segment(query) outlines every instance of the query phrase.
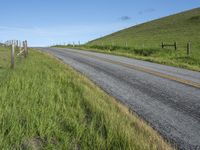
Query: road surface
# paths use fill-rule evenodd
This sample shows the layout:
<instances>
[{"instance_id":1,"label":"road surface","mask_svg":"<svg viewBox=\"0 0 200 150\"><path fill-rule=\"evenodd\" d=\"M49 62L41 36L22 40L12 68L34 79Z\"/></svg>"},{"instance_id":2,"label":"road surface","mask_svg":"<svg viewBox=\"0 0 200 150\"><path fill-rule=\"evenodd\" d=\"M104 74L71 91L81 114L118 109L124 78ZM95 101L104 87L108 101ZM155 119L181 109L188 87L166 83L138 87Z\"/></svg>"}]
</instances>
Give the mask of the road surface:
<instances>
[{"instance_id":1,"label":"road surface","mask_svg":"<svg viewBox=\"0 0 200 150\"><path fill-rule=\"evenodd\" d=\"M55 48L38 48L41 50L50 53L54 55L77 70L84 74L108 93L120 101L131 109L150 124L155 129L162 135L172 143L177 145L179 149L200 149L200 73L178 68L166 66L148 62L128 58L97 53L78 50Z\"/></svg>"}]
</instances>

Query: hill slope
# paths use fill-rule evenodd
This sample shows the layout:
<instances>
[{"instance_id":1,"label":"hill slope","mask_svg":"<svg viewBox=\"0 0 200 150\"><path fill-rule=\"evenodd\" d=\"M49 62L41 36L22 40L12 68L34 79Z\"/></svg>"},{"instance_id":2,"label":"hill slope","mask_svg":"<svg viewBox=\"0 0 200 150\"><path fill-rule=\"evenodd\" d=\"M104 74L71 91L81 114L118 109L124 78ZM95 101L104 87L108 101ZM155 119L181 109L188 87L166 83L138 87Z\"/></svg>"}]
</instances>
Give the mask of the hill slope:
<instances>
[{"instance_id":1,"label":"hill slope","mask_svg":"<svg viewBox=\"0 0 200 150\"><path fill-rule=\"evenodd\" d=\"M80 49L84 49L96 51L106 53L125 56L163 64L184 68L191 69L191 70L200 71L200 11L200 7L192 10L170 16L159 19L149 22L125 29L102 38L91 41L85 45L77 46ZM173 47L166 47L162 50L161 45L162 41L167 44L173 44L176 40L178 49L176 52ZM189 55L187 55L187 42L191 42L192 48Z\"/></svg>"},{"instance_id":2,"label":"hill slope","mask_svg":"<svg viewBox=\"0 0 200 150\"><path fill-rule=\"evenodd\" d=\"M163 42L168 42L173 43L171 42L177 41L178 42L178 46L182 49L188 41L191 41L194 49L200 49L200 40L199 42L200 36L200 8L199 8L181 13L163 18L142 24L123 30L93 41L89 42L89 44L102 44L102 42L107 45L111 44L111 42L112 42L118 45L123 46L125 45L125 42L127 42L129 46L135 47L139 47L144 44L145 47L159 47L162 41Z\"/></svg>"},{"instance_id":3,"label":"hill slope","mask_svg":"<svg viewBox=\"0 0 200 150\"><path fill-rule=\"evenodd\" d=\"M200 7L195 9L177 14L159 19L128 28L112 34L89 42L84 45L75 45L75 48L111 54L124 56L158 63L189 69L197 71L200 71ZM162 41L166 44L172 44L177 41L177 49L175 52L174 47L166 47L162 50L161 46ZM191 50L189 56L187 53L187 43L191 41ZM68 46L60 45L56 45L56 47L67 47L74 48L74 45L66 45Z\"/></svg>"}]
</instances>

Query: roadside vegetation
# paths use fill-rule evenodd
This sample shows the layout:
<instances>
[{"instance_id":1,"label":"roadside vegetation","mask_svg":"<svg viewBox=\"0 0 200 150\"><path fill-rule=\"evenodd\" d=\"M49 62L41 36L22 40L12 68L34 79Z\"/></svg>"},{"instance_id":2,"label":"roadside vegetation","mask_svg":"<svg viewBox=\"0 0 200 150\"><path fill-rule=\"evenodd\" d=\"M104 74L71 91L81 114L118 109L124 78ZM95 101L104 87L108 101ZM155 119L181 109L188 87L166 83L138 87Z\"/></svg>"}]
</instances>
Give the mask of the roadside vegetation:
<instances>
[{"instance_id":1,"label":"roadside vegetation","mask_svg":"<svg viewBox=\"0 0 200 150\"><path fill-rule=\"evenodd\" d=\"M0 137L0 149L87 149L135 149L158 150L172 149L154 130L134 114L130 113L128 109L120 104L97 87L82 75L78 73L65 64L46 54L30 49L28 59L23 59L17 58L15 69L11 70L9 67L9 49L0 47L0 52Z\"/></svg>"},{"instance_id":2,"label":"roadside vegetation","mask_svg":"<svg viewBox=\"0 0 200 150\"><path fill-rule=\"evenodd\" d=\"M59 47L64 47L77 48L85 50L89 50L99 52L124 56L158 63L189 69L197 71L200 71L200 12L200 8L189 11L167 17L156 20L135 26L112 34L95 40L83 45L73 47L73 45L63 46L57 46ZM177 50L174 49L174 47L169 47L161 48L161 43L163 42L166 44L172 44L177 41ZM189 41L191 44L191 50L190 55L187 55L187 44Z\"/></svg>"}]
</instances>

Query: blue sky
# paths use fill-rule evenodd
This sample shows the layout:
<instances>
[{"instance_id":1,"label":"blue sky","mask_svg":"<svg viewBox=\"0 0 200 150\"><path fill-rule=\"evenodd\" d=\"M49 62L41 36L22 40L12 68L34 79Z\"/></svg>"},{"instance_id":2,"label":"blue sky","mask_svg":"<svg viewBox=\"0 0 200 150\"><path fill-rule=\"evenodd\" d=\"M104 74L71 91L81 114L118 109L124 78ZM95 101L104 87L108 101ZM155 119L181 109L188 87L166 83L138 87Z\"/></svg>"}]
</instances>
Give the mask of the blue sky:
<instances>
[{"instance_id":1,"label":"blue sky","mask_svg":"<svg viewBox=\"0 0 200 150\"><path fill-rule=\"evenodd\" d=\"M32 46L45 46L53 44L69 43L81 41L83 43L88 41L127 27L161 17L187 10L194 8L200 7L200 0L141 0L137 1L131 0L64 0L16 0L18 1L10 0L0 0L0 41L3 41L13 39L17 39L22 40L27 39Z\"/></svg>"}]
</instances>

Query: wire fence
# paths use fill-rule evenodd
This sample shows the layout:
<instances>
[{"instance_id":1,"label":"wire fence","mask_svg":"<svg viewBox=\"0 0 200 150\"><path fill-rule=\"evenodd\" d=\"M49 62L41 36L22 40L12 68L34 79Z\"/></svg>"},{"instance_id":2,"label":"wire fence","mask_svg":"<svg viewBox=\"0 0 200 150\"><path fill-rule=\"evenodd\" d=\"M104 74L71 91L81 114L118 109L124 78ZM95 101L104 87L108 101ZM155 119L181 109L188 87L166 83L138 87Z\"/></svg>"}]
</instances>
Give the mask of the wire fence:
<instances>
[{"instance_id":1,"label":"wire fence","mask_svg":"<svg viewBox=\"0 0 200 150\"><path fill-rule=\"evenodd\" d=\"M21 56L25 58L27 58L28 54L28 42L26 40L21 42L22 41L16 40L9 40L4 43L1 43L0 46L6 49L8 49L11 51L7 53L9 54L10 52L10 59L9 58L8 60L10 60L10 64L10 68L13 69L15 68L16 60L17 57L21 57ZM7 60L7 59L4 59L6 60Z\"/></svg>"}]
</instances>

